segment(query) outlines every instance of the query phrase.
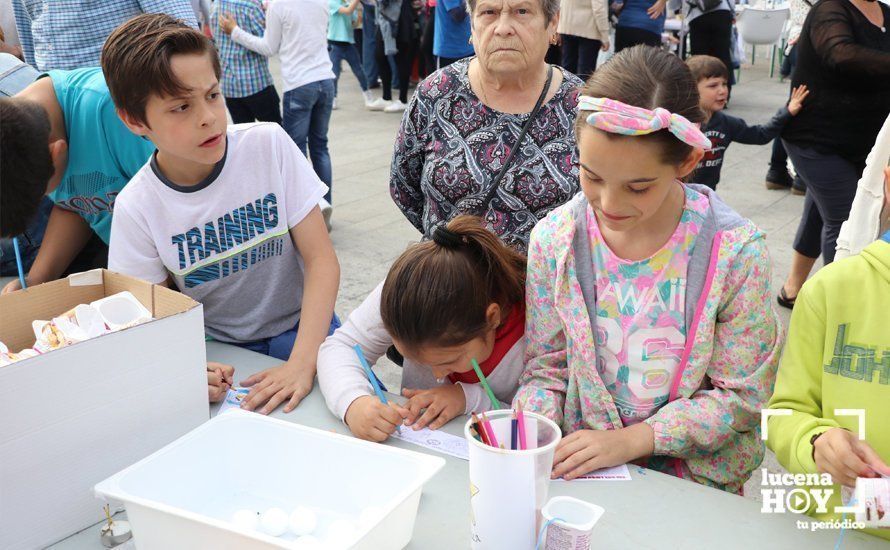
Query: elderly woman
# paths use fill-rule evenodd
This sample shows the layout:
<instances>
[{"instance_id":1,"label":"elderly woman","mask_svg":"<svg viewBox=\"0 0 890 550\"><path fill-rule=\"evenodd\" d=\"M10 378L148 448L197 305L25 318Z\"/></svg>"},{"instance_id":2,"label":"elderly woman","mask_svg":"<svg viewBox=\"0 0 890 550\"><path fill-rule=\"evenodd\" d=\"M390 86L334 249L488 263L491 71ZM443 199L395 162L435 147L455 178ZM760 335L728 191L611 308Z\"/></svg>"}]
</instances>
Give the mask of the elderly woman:
<instances>
[{"instance_id":1,"label":"elderly woman","mask_svg":"<svg viewBox=\"0 0 890 550\"><path fill-rule=\"evenodd\" d=\"M509 245L525 252L532 227L549 211L569 200L578 190L578 157L573 128L580 79L562 69L547 65L544 60L550 42L556 38L559 0L468 0L476 57L461 60L433 74L420 84L402 121L393 158L390 188L393 199L411 223L427 236L438 226L460 214L484 215L487 225Z\"/></svg>"}]
</instances>

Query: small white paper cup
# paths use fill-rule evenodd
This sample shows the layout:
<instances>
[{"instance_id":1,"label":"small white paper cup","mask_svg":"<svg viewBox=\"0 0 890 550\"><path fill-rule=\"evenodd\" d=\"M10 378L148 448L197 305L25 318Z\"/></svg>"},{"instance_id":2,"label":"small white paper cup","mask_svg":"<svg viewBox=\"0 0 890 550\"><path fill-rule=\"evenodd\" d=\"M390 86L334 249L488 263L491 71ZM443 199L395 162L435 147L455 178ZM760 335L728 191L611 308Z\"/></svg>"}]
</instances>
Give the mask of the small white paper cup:
<instances>
[{"instance_id":1,"label":"small white paper cup","mask_svg":"<svg viewBox=\"0 0 890 550\"><path fill-rule=\"evenodd\" d=\"M544 550L590 550L591 536L594 527L604 513L604 508L572 497L562 496L550 499L541 511L544 519L548 524Z\"/></svg>"}]
</instances>

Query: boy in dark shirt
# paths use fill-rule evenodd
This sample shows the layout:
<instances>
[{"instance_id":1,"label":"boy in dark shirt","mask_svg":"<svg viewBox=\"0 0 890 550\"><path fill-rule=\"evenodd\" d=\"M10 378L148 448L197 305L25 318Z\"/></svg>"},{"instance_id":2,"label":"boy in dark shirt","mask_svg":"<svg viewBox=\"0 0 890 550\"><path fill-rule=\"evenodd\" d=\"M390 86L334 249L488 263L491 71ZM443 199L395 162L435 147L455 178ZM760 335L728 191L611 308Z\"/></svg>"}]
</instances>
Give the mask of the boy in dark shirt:
<instances>
[{"instance_id":1,"label":"boy in dark shirt","mask_svg":"<svg viewBox=\"0 0 890 550\"><path fill-rule=\"evenodd\" d=\"M718 58L702 55L688 58L687 63L697 83L700 96L700 106L709 118L702 129L712 144L712 148L707 151L695 170L692 180L715 189L720 179L720 174L726 150L731 142L759 145L767 144L777 137L788 120L800 112L803 102L809 93L805 85L794 89L787 107L782 107L767 124L750 126L742 119L723 113L728 97L728 72L724 63Z\"/></svg>"}]
</instances>

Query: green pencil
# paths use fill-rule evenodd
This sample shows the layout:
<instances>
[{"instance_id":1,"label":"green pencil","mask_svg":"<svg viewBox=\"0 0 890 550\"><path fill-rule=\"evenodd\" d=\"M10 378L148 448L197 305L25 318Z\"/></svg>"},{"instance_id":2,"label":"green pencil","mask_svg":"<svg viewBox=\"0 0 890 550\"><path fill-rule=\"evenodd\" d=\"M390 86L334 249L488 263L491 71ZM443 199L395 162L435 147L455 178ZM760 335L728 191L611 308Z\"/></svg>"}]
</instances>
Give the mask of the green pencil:
<instances>
[{"instance_id":1,"label":"green pencil","mask_svg":"<svg viewBox=\"0 0 890 550\"><path fill-rule=\"evenodd\" d=\"M502 406L491 389L478 363L474 357L471 361L473 368L482 386L486 392L490 400L494 410L498 409Z\"/></svg>"}]
</instances>

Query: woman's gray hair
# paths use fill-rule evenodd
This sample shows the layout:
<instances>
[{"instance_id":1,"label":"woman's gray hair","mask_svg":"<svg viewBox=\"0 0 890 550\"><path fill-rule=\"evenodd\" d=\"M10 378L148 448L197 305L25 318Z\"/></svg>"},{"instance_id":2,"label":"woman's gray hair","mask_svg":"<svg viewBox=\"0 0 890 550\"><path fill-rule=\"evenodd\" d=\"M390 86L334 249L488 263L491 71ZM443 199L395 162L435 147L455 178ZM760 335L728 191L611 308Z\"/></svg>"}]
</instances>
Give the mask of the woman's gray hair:
<instances>
[{"instance_id":1,"label":"woman's gray hair","mask_svg":"<svg viewBox=\"0 0 890 550\"><path fill-rule=\"evenodd\" d=\"M561 0L539 0L540 5L545 15L547 24L548 23L553 20L556 15L559 11ZM466 0L467 4L467 10L470 16L472 17L476 7L477 0Z\"/></svg>"}]
</instances>

